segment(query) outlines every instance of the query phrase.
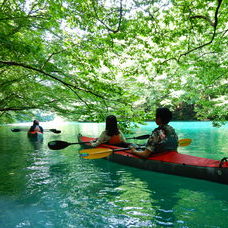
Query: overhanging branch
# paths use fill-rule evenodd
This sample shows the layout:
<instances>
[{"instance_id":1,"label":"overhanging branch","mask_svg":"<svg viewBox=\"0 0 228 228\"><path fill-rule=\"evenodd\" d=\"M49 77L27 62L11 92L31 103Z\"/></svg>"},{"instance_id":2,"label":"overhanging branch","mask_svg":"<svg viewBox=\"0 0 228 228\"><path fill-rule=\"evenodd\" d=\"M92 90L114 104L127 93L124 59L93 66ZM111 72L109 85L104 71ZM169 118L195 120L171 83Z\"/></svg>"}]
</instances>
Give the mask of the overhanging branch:
<instances>
[{"instance_id":1,"label":"overhanging branch","mask_svg":"<svg viewBox=\"0 0 228 228\"><path fill-rule=\"evenodd\" d=\"M208 17L201 15L193 15L195 16L191 16L190 19L203 19L210 23L210 24L213 28L215 25L213 21L210 21L212 20Z\"/></svg>"},{"instance_id":2,"label":"overhanging branch","mask_svg":"<svg viewBox=\"0 0 228 228\"><path fill-rule=\"evenodd\" d=\"M180 59L183 56L185 56L192 52L194 52L196 50L201 49L206 46L212 43L216 35L216 31L218 23L218 13L221 6L223 0L218 0L218 4L215 11L214 19L214 23L212 22L214 29L213 32L211 39L211 40L197 47L193 48L186 52L182 54L178 57L178 63Z\"/></svg>"},{"instance_id":3,"label":"overhanging branch","mask_svg":"<svg viewBox=\"0 0 228 228\"><path fill-rule=\"evenodd\" d=\"M199 15L194 16L197 18L203 18L208 20L213 27L214 29L213 28L213 33L211 38L210 41L207 42L203 44L191 49L186 52L179 55L179 57L173 57L166 60L161 63L162 64L163 64L171 60L176 60L174 61L179 62L181 58L182 57L187 55L190 54L190 53L203 48L204 47L211 44L213 42L216 35L216 31L218 23L218 13L221 6L223 0L218 0L218 4L215 11L214 18L214 22L213 22L207 18L203 16Z\"/></svg>"},{"instance_id":4,"label":"overhanging branch","mask_svg":"<svg viewBox=\"0 0 228 228\"><path fill-rule=\"evenodd\" d=\"M76 89L93 95L102 99L106 99L104 97L93 92L76 86L66 82L60 79L55 76L48 73L42 70L28 65L23 63L21 63L10 61L4 61L0 60L0 64L2 64L10 66L16 66L21 67L35 71L47 76L59 82L65 86L72 89Z\"/></svg>"},{"instance_id":5,"label":"overhanging branch","mask_svg":"<svg viewBox=\"0 0 228 228\"><path fill-rule=\"evenodd\" d=\"M107 28L107 30L113 33L115 33L119 32L122 21L123 13L122 0L120 0L119 15L118 25L116 29L113 29L108 26L104 21L99 18L98 14L96 9L94 0L92 2L94 3L92 4L97 20Z\"/></svg>"}]
</instances>

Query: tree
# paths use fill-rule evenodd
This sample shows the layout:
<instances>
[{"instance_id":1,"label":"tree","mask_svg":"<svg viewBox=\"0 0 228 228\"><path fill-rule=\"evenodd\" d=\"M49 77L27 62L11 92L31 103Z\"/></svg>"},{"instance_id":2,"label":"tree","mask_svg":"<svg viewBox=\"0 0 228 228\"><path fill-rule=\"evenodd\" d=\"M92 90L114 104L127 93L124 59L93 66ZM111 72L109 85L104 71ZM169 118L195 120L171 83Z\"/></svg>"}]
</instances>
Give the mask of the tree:
<instances>
[{"instance_id":1,"label":"tree","mask_svg":"<svg viewBox=\"0 0 228 228\"><path fill-rule=\"evenodd\" d=\"M128 1L120 0L107 1L103 0L67 0L61 1L39 0L33 1L19 0L15 1L5 0L0 4L0 25L2 29L0 33L1 46L0 57L1 77L0 108L2 121L13 120L16 112L28 113L35 109L52 111L71 120L85 120L98 121L103 120L107 114L112 113L128 123L143 121L151 116L158 105L166 105L176 111L184 102L195 108L199 119L227 120L227 46L226 11L227 7L222 0L209 2L195 1L171 1L137 0Z\"/></svg>"}]
</instances>

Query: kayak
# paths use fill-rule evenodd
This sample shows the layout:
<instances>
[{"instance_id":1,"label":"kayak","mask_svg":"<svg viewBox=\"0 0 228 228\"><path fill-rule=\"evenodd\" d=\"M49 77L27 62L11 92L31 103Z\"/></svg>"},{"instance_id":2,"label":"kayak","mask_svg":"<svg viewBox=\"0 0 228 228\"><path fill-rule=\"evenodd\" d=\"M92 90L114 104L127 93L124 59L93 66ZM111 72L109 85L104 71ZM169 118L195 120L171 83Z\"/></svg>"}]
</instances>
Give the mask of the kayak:
<instances>
[{"instance_id":1,"label":"kayak","mask_svg":"<svg viewBox=\"0 0 228 228\"><path fill-rule=\"evenodd\" d=\"M127 152L126 148L123 148L115 146L106 144L102 144L96 148L119 149L112 154L104 158L107 160L134 167L153 171L182 176L201 179L217 182L225 184L228 184L228 157L225 157L220 160L209 159L180 153L176 151L170 151L154 154L147 159L138 157L138 156L128 153ZM86 142L94 140L95 138L78 135L79 142ZM91 147L86 143L82 145L87 148ZM124 151L119 150L120 148Z\"/></svg>"},{"instance_id":2,"label":"kayak","mask_svg":"<svg viewBox=\"0 0 228 228\"><path fill-rule=\"evenodd\" d=\"M29 131L27 134L30 139L38 140L42 140L43 138L43 133L36 131Z\"/></svg>"}]
</instances>

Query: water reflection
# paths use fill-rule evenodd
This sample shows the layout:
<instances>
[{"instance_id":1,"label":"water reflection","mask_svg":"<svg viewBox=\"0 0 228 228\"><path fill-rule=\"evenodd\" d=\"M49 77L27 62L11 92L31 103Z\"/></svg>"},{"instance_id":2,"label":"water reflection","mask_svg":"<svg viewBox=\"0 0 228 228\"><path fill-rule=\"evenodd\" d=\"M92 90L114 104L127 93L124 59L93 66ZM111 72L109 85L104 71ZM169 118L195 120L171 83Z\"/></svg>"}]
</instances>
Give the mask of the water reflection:
<instances>
[{"instance_id":1,"label":"water reflection","mask_svg":"<svg viewBox=\"0 0 228 228\"><path fill-rule=\"evenodd\" d=\"M227 194L228 186L211 182L141 170L117 164L103 159L95 160L84 160L78 156L79 146L75 145L60 151L52 151L47 148L48 141L57 140L76 142L76 136L78 132L90 132L90 136L100 134L88 130L94 127L87 123L84 127L80 124L71 124L62 126L62 134L58 135L50 133L45 133L43 141L38 144L29 141L26 134L20 132L16 134L6 130L0 132L1 149L0 158L1 163L0 170L0 205L1 209L0 218L0 227L6 228L27 226L38 227L139 227L226 227L226 214L228 210L228 198ZM183 137L187 138L191 135L195 137L192 141L196 142L201 138L203 147L199 148L197 143L192 147L186 148L187 152L203 150L209 134L215 134L212 138L217 138L217 143L224 143L223 136L228 134L223 132L207 133L202 131L196 137L197 129L189 132L179 129ZM135 130L135 135L145 134L149 131ZM214 145L218 147L222 149L222 145ZM96 128L104 129L100 125Z\"/></svg>"},{"instance_id":2,"label":"water reflection","mask_svg":"<svg viewBox=\"0 0 228 228\"><path fill-rule=\"evenodd\" d=\"M111 162L102 160L103 161L95 161L95 165L100 167L108 174L110 179L116 180L115 185L117 185L115 188L114 197L110 200L110 194L108 191L109 200L114 206L113 211L114 209L115 214L121 214L132 218L136 227L142 227L146 221L147 226L159 225L164 226L176 226L181 225L188 227L204 226L205 224L204 216L208 215L209 216L216 214L208 220L210 225L221 227L225 220L216 221L216 217L225 216L228 210L228 198L226 193L228 189L228 186L201 180L197 180L190 178L179 177L171 175L156 173L148 171L143 171L129 167L125 167ZM122 224L122 222L115 218L116 225ZM194 218L196 217L200 218L197 220Z\"/></svg>"},{"instance_id":3,"label":"water reflection","mask_svg":"<svg viewBox=\"0 0 228 228\"><path fill-rule=\"evenodd\" d=\"M42 149L43 143L43 137L28 137L27 135L28 140L30 144L31 146L32 144L32 148L33 147L35 151L40 151Z\"/></svg>"}]
</instances>

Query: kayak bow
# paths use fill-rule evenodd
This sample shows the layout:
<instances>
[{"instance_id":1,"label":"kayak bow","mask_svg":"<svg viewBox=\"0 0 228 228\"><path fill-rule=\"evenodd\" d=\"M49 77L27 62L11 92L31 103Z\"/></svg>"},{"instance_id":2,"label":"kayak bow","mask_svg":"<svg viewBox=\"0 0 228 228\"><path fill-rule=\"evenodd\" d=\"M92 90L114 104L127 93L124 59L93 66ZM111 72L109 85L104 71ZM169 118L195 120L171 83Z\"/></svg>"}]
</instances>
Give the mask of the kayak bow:
<instances>
[{"instance_id":1,"label":"kayak bow","mask_svg":"<svg viewBox=\"0 0 228 228\"><path fill-rule=\"evenodd\" d=\"M29 131L27 134L30 139L38 140L42 140L43 138L43 133L36 131Z\"/></svg>"}]
</instances>

